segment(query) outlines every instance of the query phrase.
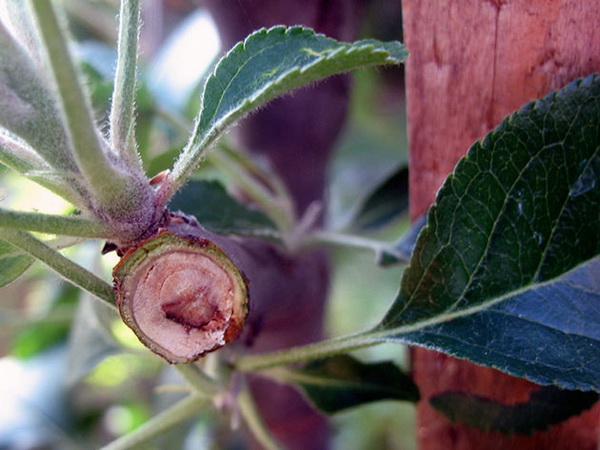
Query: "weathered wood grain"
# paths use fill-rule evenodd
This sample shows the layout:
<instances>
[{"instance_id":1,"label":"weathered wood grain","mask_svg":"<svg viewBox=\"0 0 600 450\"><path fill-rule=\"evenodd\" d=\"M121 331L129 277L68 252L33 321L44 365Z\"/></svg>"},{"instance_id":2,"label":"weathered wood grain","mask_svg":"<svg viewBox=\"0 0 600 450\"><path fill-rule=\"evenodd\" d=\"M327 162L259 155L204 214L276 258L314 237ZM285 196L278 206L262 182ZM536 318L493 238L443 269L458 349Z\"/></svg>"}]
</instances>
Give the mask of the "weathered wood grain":
<instances>
[{"instance_id":1,"label":"weathered wood grain","mask_svg":"<svg viewBox=\"0 0 600 450\"><path fill-rule=\"evenodd\" d=\"M600 3L575 0L403 0L405 41L410 53L406 71L410 156L410 200L412 218L426 211L443 181L473 142L498 124L503 117L529 101L561 87L572 80L600 70ZM436 393L451 390L466 390L500 400L509 404L524 401L536 386L526 381L430 351L418 349L413 352L414 373L424 398L418 408L418 436L420 450L455 449L563 449L594 450L598 448L600 431L600 405L545 432L538 432L530 437L510 437L497 433L486 433L451 423L429 406L427 398Z\"/></svg>"}]
</instances>

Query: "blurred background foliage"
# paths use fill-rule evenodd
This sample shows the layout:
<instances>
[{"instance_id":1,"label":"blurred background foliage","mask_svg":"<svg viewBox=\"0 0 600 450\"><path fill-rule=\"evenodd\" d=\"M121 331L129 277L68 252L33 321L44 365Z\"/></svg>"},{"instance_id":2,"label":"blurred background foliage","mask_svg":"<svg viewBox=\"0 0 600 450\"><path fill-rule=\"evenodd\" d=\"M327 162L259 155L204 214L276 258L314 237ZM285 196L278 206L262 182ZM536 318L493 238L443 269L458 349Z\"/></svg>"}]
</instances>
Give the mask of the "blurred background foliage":
<instances>
[{"instance_id":1,"label":"blurred background foliage","mask_svg":"<svg viewBox=\"0 0 600 450\"><path fill-rule=\"evenodd\" d=\"M146 350L114 314L36 263L22 277L0 290L0 449L94 449L136 428L155 413L180 398L185 387L176 372ZM407 227L407 171L405 109L402 69L370 69L354 73L351 109L346 128L330 165L325 224L330 229L391 241L397 239ZM137 134L139 149L149 177L169 167L187 137L182 131L196 113L202 81L221 50L214 27L200 2L147 0L143 4L142 52L139 89L137 99ZM374 263L372 254L349 249L334 249L330 300L328 306L327 325L330 336L358 331L376 323L384 314L399 285L401 267L382 269ZM99 124L107 123L115 58L117 0L63 0L75 42L74 49L88 84ZM334 448L347 450L376 449L405 450L415 447L414 405L406 403L382 402L334 415ZM65 214L73 208L44 189L0 168L0 200L4 208ZM363 36L386 40L402 40L400 1L370 0L365 19ZM156 442L156 448L215 448L214 412L207 411L202 417ZM116 260L114 255L99 256L103 242L90 242L65 249L66 255L110 280L110 271ZM392 360L406 368L405 350L397 345L383 345L357 352L363 360ZM198 170L198 178L225 181L207 162ZM1 270L13 261L0 261Z\"/></svg>"}]
</instances>

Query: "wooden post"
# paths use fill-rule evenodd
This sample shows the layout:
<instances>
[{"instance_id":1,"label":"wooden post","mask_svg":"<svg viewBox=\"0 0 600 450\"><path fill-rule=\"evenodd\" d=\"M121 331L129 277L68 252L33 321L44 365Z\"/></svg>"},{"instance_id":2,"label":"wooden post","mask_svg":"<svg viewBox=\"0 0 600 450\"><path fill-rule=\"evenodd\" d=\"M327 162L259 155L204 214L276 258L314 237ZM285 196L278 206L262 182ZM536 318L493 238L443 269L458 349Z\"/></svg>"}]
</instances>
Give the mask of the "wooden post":
<instances>
[{"instance_id":1,"label":"wooden post","mask_svg":"<svg viewBox=\"0 0 600 450\"><path fill-rule=\"evenodd\" d=\"M498 124L503 117L529 101L561 87L572 80L600 70L600 3L594 1L560 0L403 0L403 11L405 40L410 53L406 73L410 153L410 180L411 214L414 218L425 212L443 181L473 142ZM413 355L413 369L424 398L418 408L418 437L420 450L445 449L560 449L597 450L599 443L600 405L545 432L537 432L528 437L509 437L496 432L488 433L453 424L429 406L428 398L436 393L451 390L467 391L487 396L509 404L525 401L536 386L529 382L427 350L417 349Z\"/></svg>"}]
</instances>

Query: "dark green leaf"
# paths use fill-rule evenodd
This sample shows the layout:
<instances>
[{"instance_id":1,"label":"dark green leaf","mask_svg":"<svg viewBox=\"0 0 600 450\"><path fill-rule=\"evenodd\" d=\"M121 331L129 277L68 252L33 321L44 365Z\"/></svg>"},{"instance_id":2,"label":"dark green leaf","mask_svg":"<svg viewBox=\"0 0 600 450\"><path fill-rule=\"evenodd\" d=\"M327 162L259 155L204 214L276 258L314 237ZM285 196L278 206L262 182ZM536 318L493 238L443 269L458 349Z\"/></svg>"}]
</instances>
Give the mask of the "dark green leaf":
<instances>
[{"instance_id":1,"label":"dark green leaf","mask_svg":"<svg viewBox=\"0 0 600 450\"><path fill-rule=\"evenodd\" d=\"M410 377L406 375L394 364L390 362L368 363L361 362L347 355L339 355L309 363L304 369L292 371L289 380L297 384L318 409L328 414L332 414L346 409L381 400L398 400L414 402L419 400L419 390Z\"/></svg>"},{"instance_id":2,"label":"dark green leaf","mask_svg":"<svg viewBox=\"0 0 600 450\"><path fill-rule=\"evenodd\" d=\"M373 193L407 165L405 153L405 130L402 122L385 123L385 126L365 125L364 121L349 124L349 130L343 135L330 164L328 194L327 202L328 210L328 227L337 230L345 229L351 231L356 229L354 222L363 207Z\"/></svg>"},{"instance_id":3,"label":"dark green leaf","mask_svg":"<svg viewBox=\"0 0 600 450\"><path fill-rule=\"evenodd\" d=\"M565 388L600 391L600 326L600 276L600 258L596 258L566 275L547 284L534 286L510 297L502 298L494 305L490 305L480 310L476 308L467 314L447 315L448 321L424 327L418 332L405 334L400 338L403 342L424 345L484 365L491 366L515 375L527 378L540 384L556 384Z\"/></svg>"},{"instance_id":4,"label":"dark green leaf","mask_svg":"<svg viewBox=\"0 0 600 450\"><path fill-rule=\"evenodd\" d=\"M506 405L487 398L467 393L453 392L439 394L430 399L432 406L447 416L450 420L486 431L499 431L506 434L525 434L529 435L536 430L542 430L580 414L594 405L599 397L598 393L577 391L562 390L552 386L545 386L531 393L530 398L527 402L511 405Z\"/></svg>"},{"instance_id":5,"label":"dark green leaf","mask_svg":"<svg viewBox=\"0 0 600 450\"><path fill-rule=\"evenodd\" d=\"M192 181L185 186L172 200L169 207L172 211L180 211L195 216L201 225L210 231L225 234L262 235L267 236L272 235L275 230L275 226L266 215L259 211L250 208L240 203L228 194L220 183L216 181Z\"/></svg>"},{"instance_id":6,"label":"dark green leaf","mask_svg":"<svg viewBox=\"0 0 600 450\"><path fill-rule=\"evenodd\" d=\"M427 221L426 216L423 215L414 221L404 235L396 242L387 249L382 250L377 256L376 263L384 267L392 266L396 264L405 263L410 260L415 244L420 233Z\"/></svg>"},{"instance_id":7,"label":"dark green leaf","mask_svg":"<svg viewBox=\"0 0 600 450\"><path fill-rule=\"evenodd\" d=\"M409 266L404 273L399 295L376 331L383 337L424 345L544 384L557 384L565 388L600 389L600 303L599 258L591 260L600 253L600 77L590 76L523 108L505 120L481 142L474 145L446 181L428 215L428 224L419 237Z\"/></svg>"},{"instance_id":8,"label":"dark green leaf","mask_svg":"<svg viewBox=\"0 0 600 450\"><path fill-rule=\"evenodd\" d=\"M34 259L27 255L21 253L11 245L0 239L0 287L10 283L20 276L30 267Z\"/></svg>"},{"instance_id":9,"label":"dark green leaf","mask_svg":"<svg viewBox=\"0 0 600 450\"><path fill-rule=\"evenodd\" d=\"M403 45L397 42L384 43L373 40L365 40L352 43L341 43L303 27L291 27L277 26L268 30L262 29L250 35L244 42L237 45L218 63L212 76L208 79L203 95L202 109L195 134L207 136L214 132L213 129L222 127L222 122L230 122L251 109L292 89L329 76L338 73L369 65L386 64L398 64L404 61L408 54Z\"/></svg>"},{"instance_id":10,"label":"dark green leaf","mask_svg":"<svg viewBox=\"0 0 600 450\"><path fill-rule=\"evenodd\" d=\"M353 229L359 231L363 231L375 229L382 227L397 218L408 209L408 168L403 167L388 178L371 193L363 203L359 212L353 223Z\"/></svg>"}]
</instances>

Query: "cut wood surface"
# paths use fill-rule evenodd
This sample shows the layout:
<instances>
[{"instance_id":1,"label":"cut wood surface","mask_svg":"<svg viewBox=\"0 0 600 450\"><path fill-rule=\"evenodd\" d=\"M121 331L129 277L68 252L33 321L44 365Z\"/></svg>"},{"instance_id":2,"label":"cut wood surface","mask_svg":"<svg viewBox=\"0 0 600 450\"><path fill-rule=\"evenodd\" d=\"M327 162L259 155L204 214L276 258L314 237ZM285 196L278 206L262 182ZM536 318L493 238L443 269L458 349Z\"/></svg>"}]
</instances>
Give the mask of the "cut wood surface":
<instances>
[{"instance_id":1,"label":"cut wood surface","mask_svg":"<svg viewBox=\"0 0 600 450\"><path fill-rule=\"evenodd\" d=\"M444 180L474 141L481 138L507 115L526 103L562 86L575 79L600 70L600 3L573 0L491 1L469 0L404 0L403 7L405 42L410 53L406 73L410 154L410 200L412 217L416 218L427 210ZM417 349L413 351L413 369L424 399L418 407L418 437L420 450L445 449L598 449L600 430L600 405L545 432L537 432L530 436L509 437L498 433L485 433L452 423L429 406L427 399L435 393L466 390L511 404L524 401L536 386L526 381L427 350Z\"/></svg>"}]
</instances>

